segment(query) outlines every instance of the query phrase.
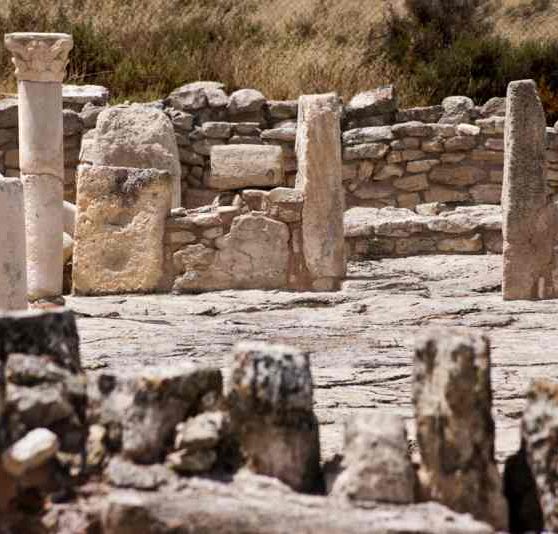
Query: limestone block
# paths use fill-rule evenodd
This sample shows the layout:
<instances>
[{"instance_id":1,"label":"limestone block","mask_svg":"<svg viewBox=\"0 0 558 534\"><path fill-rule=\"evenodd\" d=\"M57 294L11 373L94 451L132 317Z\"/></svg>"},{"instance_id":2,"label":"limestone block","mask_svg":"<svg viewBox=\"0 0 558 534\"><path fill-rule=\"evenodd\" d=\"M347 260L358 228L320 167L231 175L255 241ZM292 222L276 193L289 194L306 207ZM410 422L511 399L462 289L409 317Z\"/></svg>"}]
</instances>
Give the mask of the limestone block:
<instances>
[{"instance_id":1,"label":"limestone block","mask_svg":"<svg viewBox=\"0 0 558 534\"><path fill-rule=\"evenodd\" d=\"M170 211L172 184L169 173L153 169L135 169L112 167L80 166L78 173L77 200L77 216L75 238L73 270L73 292L84 295L141 292L152 292L159 289L163 273L163 238L166 219Z\"/></svg>"},{"instance_id":2,"label":"limestone block","mask_svg":"<svg viewBox=\"0 0 558 534\"><path fill-rule=\"evenodd\" d=\"M461 513L470 512L475 518L488 522L498 530L507 530L507 506L502 491L500 478L494 457L494 422L492 416L492 398L490 378L490 344L487 337L462 329L433 329L419 336L416 342L413 378L413 398L417 428L417 439L421 456L419 479L423 498L436 500Z\"/></svg>"},{"instance_id":3,"label":"limestone block","mask_svg":"<svg viewBox=\"0 0 558 534\"><path fill-rule=\"evenodd\" d=\"M531 384L527 396L527 405L523 414L521 429L522 446L526 461L530 471L527 476L531 475L537 489L534 493L538 498L538 503L542 512L545 531L553 532L558 530L558 493L556 489L558 439L558 382L548 379L537 379ZM530 528L527 530L540 530Z\"/></svg>"},{"instance_id":4,"label":"limestone block","mask_svg":"<svg viewBox=\"0 0 558 534\"><path fill-rule=\"evenodd\" d=\"M393 180L393 185L397 188L406 191L414 192L428 189L429 186L427 176L426 174L416 174Z\"/></svg>"},{"instance_id":5,"label":"limestone block","mask_svg":"<svg viewBox=\"0 0 558 534\"><path fill-rule=\"evenodd\" d=\"M284 185L283 153L281 147L272 145L236 145L214 146L211 150L211 172L207 180L208 187L219 190L225 190L238 189L246 187L271 187Z\"/></svg>"},{"instance_id":6,"label":"limestone block","mask_svg":"<svg viewBox=\"0 0 558 534\"><path fill-rule=\"evenodd\" d=\"M407 163L406 168L407 172L412 173L423 173L428 172L435 166L440 164L439 160L420 160L418 161L411 161Z\"/></svg>"},{"instance_id":7,"label":"limestone block","mask_svg":"<svg viewBox=\"0 0 558 534\"><path fill-rule=\"evenodd\" d=\"M302 191L292 188L275 188L269 192L267 199L269 204L268 211L269 215L274 218L287 223L293 223L301 220L303 205L303 196Z\"/></svg>"},{"instance_id":8,"label":"limestone block","mask_svg":"<svg viewBox=\"0 0 558 534\"><path fill-rule=\"evenodd\" d=\"M481 116L485 117L500 116L505 116L506 108L506 98L502 97L493 97L484 104L481 109Z\"/></svg>"},{"instance_id":9,"label":"limestone block","mask_svg":"<svg viewBox=\"0 0 558 534\"><path fill-rule=\"evenodd\" d=\"M357 128L345 131L342 136L343 144L347 146L360 144L390 141L394 139L394 135L390 126L382 126L378 127Z\"/></svg>"},{"instance_id":10,"label":"limestone block","mask_svg":"<svg viewBox=\"0 0 558 534\"><path fill-rule=\"evenodd\" d=\"M394 86L385 86L373 90L360 93L354 96L346 106L345 111L349 119L358 119L364 117L395 113L397 110L397 98Z\"/></svg>"},{"instance_id":11,"label":"limestone block","mask_svg":"<svg viewBox=\"0 0 558 534\"><path fill-rule=\"evenodd\" d=\"M247 214L235 218L232 223L230 233L215 240L218 250L205 248L202 244L187 247L181 251L179 269L180 276L174 281L174 291L192 291L236 288L275 289L287 287L289 259L289 229L285 223L271 219L262 215Z\"/></svg>"},{"instance_id":12,"label":"limestone block","mask_svg":"<svg viewBox=\"0 0 558 534\"><path fill-rule=\"evenodd\" d=\"M309 356L293 348L281 345L270 345L258 342L244 342L237 345L234 350L229 382L227 386L227 402L231 415L231 423L239 435L240 444L249 468L256 473L275 477L298 491L312 491L318 487L320 474L320 452L317 420L312 411L313 389Z\"/></svg>"},{"instance_id":13,"label":"limestone block","mask_svg":"<svg viewBox=\"0 0 558 534\"><path fill-rule=\"evenodd\" d=\"M177 207L181 205L181 170L177 144L173 127L171 121L163 111L142 104L134 104L129 106L123 105L108 108L99 114L95 131L93 146L91 150L91 163L101 166L130 167L144 169L156 169L167 172L171 175L173 184L172 201L172 207Z\"/></svg>"},{"instance_id":14,"label":"limestone block","mask_svg":"<svg viewBox=\"0 0 558 534\"><path fill-rule=\"evenodd\" d=\"M470 199L469 192L440 186L433 186L424 192L424 199L426 203L437 202L464 202Z\"/></svg>"},{"instance_id":15,"label":"limestone block","mask_svg":"<svg viewBox=\"0 0 558 534\"><path fill-rule=\"evenodd\" d=\"M396 117L396 122L401 123L415 121L426 123L436 123L442 116L444 111L442 105L434 105L436 106L418 107L403 109L398 111Z\"/></svg>"},{"instance_id":16,"label":"limestone block","mask_svg":"<svg viewBox=\"0 0 558 534\"><path fill-rule=\"evenodd\" d=\"M558 222L556 208L552 202L545 178L545 117L534 80L511 82L508 87L505 140L506 146L502 197L504 249L503 256L503 279L502 284L503 296L506 300L551 298L555 295L553 273L555 236Z\"/></svg>"},{"instance_id":17,"label":"limestone block","mask_svg":"<svg viewBox=\"0 0 558 534\"><path fill-rule=\"evenodd\" d=\"M75 232L75 224L77 213L76 206L72 203L65 201L63 203L63 222L64 232L68 234L71 237L73 237Z\"/></svg>"},{"instance_id":18,"label":"limestone block","mask_svg":"<svg viewBox=\"0 0 558 534\"><path fill-rule=\"evenodd\" d=\"M281 120L296 119L298 111L298 101L294 100L279 101L271 100L267 102L268 111L270 116L274 121Z\"/></svg>"},{"instance_id":19,"label":"limestone block","mask_svg":"<svg viewBox=\"0 0 558 534\"><path fill-rule=\"evenodd\" d=\"M480 234L476 234L472 237L468 238L461 238L443 239L438 244L438 250L445 253L471 253L480 252L483 247L483 241Z\"/></svg>"},{"instance_id":20,"label":"limestone block","mask_svg":"<svg viewBox=\"0 0 558 534\"><path fill-rule=\"evenodd\" d=\"M343 150L343 159L346 160L371 159L376 160L381 159L388 152L389 148L388 146L382 143L364 143L345 147Z\"/></svg>"},{"instance_id":21,"label":"limestone block","mask_svg":"<svg viewBox=\"0 0 558 534\"><path fill-rule=\"evenodd\" d=\"M345 424L345 443L343 464L344 470L336 480L332 490L333 495L346 497L352 500L384 502L407 504L414 502L415 476L408 450L407 435L404 422L399 416L377 411L369 414L354 416Z\"/></svg>"},{"instance_id":22,"label":"limestone block","mask_svg":"<svg viewBox=\"0 0 558 534\"><path fill-rule=\"evenodd\" d=\"M87 104L91 104L95 106L103 106L107 104L110 98L110 93L107 88L99 85L76 85L64 84L62 88L62 96L64 106L84 106Z\"/></svg>"},{"instance_id":23,"label":"limestone block","mask_svg":"<svg viewBox=\"0 0 558 534\"><path fill-rule=\"evenodd\" d=\"M213 138L220 138L227 139L231 136L232 128L231 123L224 122L220 122L206 121L202 126L202 131L206 137Z\"/></svg>"},{"instance_id":24,"label":"limestone block","mask_svg":"<svg viewBox=\"0 0 558 534\"><path fill-rule=\"evenodd\" d=\"M497 184L481 184L473 186L470 191L472 197L475 202L485 204L500 204L502 192L502 188L501 184L495 183Z\"/></svg>"},{"instance_id":25,"label":"limestone block","mask_svg":"<svg viewBox=\"0 0 558 534\"><path fill-rule=\"evenodd\" d=\"M290 143L295 141L296 137L296 123L292 122L276 128L261 131L261 138L265 140L286 142Z\"/></svg>"},{"instance_id":26,"label":"limestone block","mask_svg":"<svg viewBox=\"0 0 558 534\"><path fill-rule=\"evenodd\" d=\"M386 180L392 178L402 177L405 173L404 169L402 166L395 164L389 164L384 166L377 172L373 175L373 179L379 181Z\"/></svg>"},{"instance_id":27,"label":"limestone block","mask_svg":"<svg viewBox=\"0 0 558 534\"><path fill-rule=\"evenodd\" d=\"M6 310L27 309L26 243L25 228L24 195L23 187L19 179L13 178L3 178L0 174L0 310Z\"/></svg>"},{"instance_id":28,"label":"limestone block","mask_svg":"<svg viewBox=\"0 0 558 534\"><path fill-rule=\"evenodd\" d=\"M339 280L345 276L346 268L343 227L344 198L345 194L342 183L342 170L340 132L340 107L339 98L334 94L300 96L296 147L298 162L298 171L296 179L296 188L303 190L304 202L302 218L303 250L306 266L312 278L317 281L321 279Z\"/></svg>"},{"instance_id":29,"label":"limestone block","mask_svg":"<svg viewBox=\"0 0 558 534\"><path fill-rule=\"evenodd\" d=\"M368 199L383 199L391 197L395 191L392 184L384 182L366 182L356 189L353 194L358 198L367 200Z\"/></svg>"},{"instance_id":30,"label":"limestone block","mask_svg":"<svg viewBox=\"0 0 558 534\"><path fill-rule=\"evenodd\" d=\"M472 119L474 108L474 103L470 98L463 96L451 96L453 97L448 97L443 100L442 105L444 111L443 115L439 121L441 123L452 124L469 123Z\"/></svg>"},{"instance_id":31,"label":"limestone block","mask_svg":"<svg viewBox=\"0 0 558 534\"><path fill-rule=\"evenodd\" d=\"M176 109L188 112L195 112L207 107L225 107L229 101L223 90L225 86L221 82L203 81L198 81L181 86L173 91L166 100L166 104Z\"/></svg>"},{"instance_id":32,"label":"limestone block","mask_svg":"<svg viewBox=\"0 0 558 534\"><path fill-rule=\"evenodd\" d=\"M421 201L420 197L418 193L402 193L397 196L397 206L403 208L412 208L419 204Z\"/></svg>"},{"instance_id":33,"label":"limestone block","mask_svg":"<svg viewBox=\"0 0 558 534\"><path fill-rule=\"evenodd\" d=\"M221 372L217 369L201 367L190 364L183 364L170 367L152 367L141 370L130 370L124 374L121 370L117 373L105 372L91 377L88 389L88 423L104 426L108 431L106 442L109 448L138 463L156 463L162 459L166 451L170 450L176 425L185 420L188 415L194 413L201 398L206 394L221 395L222 387Z\"/></svg>"},{"instance_id":34,"label":"limestone block","mask_svg":"<svg viewBox=\"0 0 558 534\"><path fill-rule=\"evenodd\" d=\"M31 431L5 451L2 456L2 462L5 469L9 474L15 477L20 477L28 471L41 466L54 456L58 451L60 445L57 435L45 428L38 428Z\"/></svg>"},{"instance_id":35,"label":"limestone block","mask_svg":"<svg viewBox=\"0 0 558 534\"><path fill-rule=\"evenodd\" d=\"M405 123L397 124L392 127L393 133L396 137L400 138L411 137L428 137L432 135L432 128L427 124L421 122L415 121Z\"/></svg>"},{"instance_id":36,"label":"limestone block","mask_svg":"<svg viewBox=\"0 0 558 534\"><path fill-rule=\"evenodd\" d=\"M432 170L429 176L431 181L439 184L461 186L472 185L482 180L486 177L486 172L483 170L473 166L440 165Z\"/></svg>"},{"instance_id":37,"label":"limestone block","mask_svg":"<svg viewBox=\"0 0 558 534\"><path fill-rule=\"evenodd\" d=\"M237 115L261 112L266 100L264 95L259 91L252 89L241 89L234 92L230 95L228 110L231 115Z\"/></svg>"},{"instance_id":38,"label":"limestone block","mask_svg":"<svg viewBox=\"0 0 558 534\"><path fill-rule=\"evenodd\" d=\"M450 151L467 151L472 149L476 146L477 142L476 138L473 136L458 136L449 138L444 141L445 150Z\"/></svg>"}]
</instances>

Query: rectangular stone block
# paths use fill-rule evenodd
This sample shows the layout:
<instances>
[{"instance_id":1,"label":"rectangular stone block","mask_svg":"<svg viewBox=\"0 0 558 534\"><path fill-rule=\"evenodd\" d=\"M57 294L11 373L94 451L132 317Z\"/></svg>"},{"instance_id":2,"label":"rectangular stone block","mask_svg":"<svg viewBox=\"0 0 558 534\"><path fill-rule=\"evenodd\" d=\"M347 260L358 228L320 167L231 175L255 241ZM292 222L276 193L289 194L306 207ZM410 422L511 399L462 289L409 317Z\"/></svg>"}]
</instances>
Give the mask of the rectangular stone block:
<instances>
[{"instance_id":1,"label":"rectangular stone block","mask_svg":"<svg viewBox=\"0 0 558 534\"><path fill-rule=\"evenodd\" d=\"M280 146L272 145L254 145L237 144L233 145L214 146L211 150L211 172L207 179L207 184L211 189L224 190L238 189L248 187L271 187L284 185L283 151Z\"/></svg>"},{"instance_id":2,"label":"rectangular stone block","mask_svg":"<svg viewBox=\"0 0 558 534\"><path fill-rule=\"evenodd\" d=\"M88 295L153 292L159 289L163 274L163 241L166 218L171 209L172 179L168 172L150 169L96 166L81 166L78 170L77 201L77 211L73 271L73 290L75 294Z\"/></svg>"}]
</instances>

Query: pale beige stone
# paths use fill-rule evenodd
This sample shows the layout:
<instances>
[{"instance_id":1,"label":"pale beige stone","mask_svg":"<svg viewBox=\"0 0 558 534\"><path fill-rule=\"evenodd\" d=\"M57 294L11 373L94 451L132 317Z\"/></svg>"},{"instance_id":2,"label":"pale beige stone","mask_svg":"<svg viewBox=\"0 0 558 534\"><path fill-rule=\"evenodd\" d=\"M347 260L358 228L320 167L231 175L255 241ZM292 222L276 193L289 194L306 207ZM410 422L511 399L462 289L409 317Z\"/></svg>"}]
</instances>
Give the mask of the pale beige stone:
<instances>
[{"instance_id":1,"label":"pale beige stone","mask_svg":"<svg viewBox=\"0 0 558 534\"><path fill-rule=\"evenodd\" d=\"M554 248L558 217L545 180L545 134L546 120L535 82L531 80L511 82L508 87L505 134L506 145L502 199L504 244L503 251L503 277L502 284L503 296L506 300L551 298L555 296L553 273L555 258Z\"/></svg>"},{"instance_id":2,"label":"pale beige stone","mask_svg":"<svg viewBox=\"0 0 558 534\"><path fill-rule=\"evenodd\" d=\"M303 191L304 199L302 218L303 247L306 266L313 280L326 279L340 280L346 274L346 260L344 244L343 218L344 208L344 190L342 184L341 142L340 125L341 108L339 98L334 94L300 96L299 103L296 149L298 160L298 168L296 187Z\"/></svg>"},{"instance_id":3,"label":"pale beige stone","mask_svg":"<svg viewBox=\"0 0 558 534\"><path fill-rule=\"evenodd\" d=\"M429 186L427 176L426 174L415 174L394 180L393 184L399 189L406 190L404 191L414 192L423 190L428 189Z\"/></svg>"},{"instance_id":4,"label":"pale beige stone","mask_svg":"<svg viewBox=\"0 0 558 534\"><path fill-rule=\"evenodd\" d=\"M280 146L272 145L247 145L238 144L232 145L213 146L211 152L211 172L207 180L208 187L219 190L225 190L238 189L246 187L271 187L284 185L283 153Z\"/></svg>"},{"instance_id":5,"label":"pale beige stone","mask_svg":"<svg viewBox=\"0 0 558 534\"><path fill-rule=\"evenodd\" d=\"M0 310L14 310L27 308L26 242L25 233L24 193L21 181L15 178L5 178L0 175Z\"/></svg>"},{"instance_id":6,"label":"pale beige stone","mask_svg":"<svg viewBox=\"0 0 558 534\"><path fill-rule=\"evenodd\" d=\"M2 462L3 466L8 473L15 477L20 477L27 472L42 465L52 458L58 452L60 445L59 440L56 434L45 428L36 428L28 433L4 452L2 456Z\"/></svg>"},{"instance_id":7,"label":"pale beige stone","mask_svg":"<svg viewBox=\"0 0 558 534\"><path fill-rule=\"evenodd\" d=\"M483 247L483 242L480 234L476 234L472 237L466 238L461 238L443 239L438 244L438 249L442 252L472 253L481 251Z\"/></svg>"},{"instance_id":8,"label":"pale beige stone","mask_svg":"<svg viewBox=\"0 0 558 534\"><path fill-rule=\"evenodd\" d=\"M179 275L174 284L174 291L186 292L235 288L242 289L278 289L287 287L289 255L289 230L286 224L261 215L247 214L234 219L229 233L216 240L217 250L198 245L188 246L174 255L175 267Z\"/></svg>"},{"instance_id":9,"label":"pale beige stone","mask_svg":"<svg viewBox=\"0 0 558 534\"><path fill-rule=\"evenodd\" d=\"M87 157L95 165L125 167L148 169L152 168L168 172L173 180L172 208L179 207L181 203L181 169L177 143L173 126L170 119L164 112L153 107L139 104L110 107L101 112L98 118L94 136L93 145L89 147Z\"/></svg>"},{"instance_id":10,"label":"pale beige stone","mask_svg":"<svg viewBox=\"0 0 558 534\"><path fill-rule=\"evenodd\" d=\"M77 215L73 268L73 289L76 294L92 295L155 291L159 288L163 273L163 240L165 221L171 208L172 179L169 173L153 169L139 169L81 166L78 171L77 200Z\"/></svg>"}]
</instances>

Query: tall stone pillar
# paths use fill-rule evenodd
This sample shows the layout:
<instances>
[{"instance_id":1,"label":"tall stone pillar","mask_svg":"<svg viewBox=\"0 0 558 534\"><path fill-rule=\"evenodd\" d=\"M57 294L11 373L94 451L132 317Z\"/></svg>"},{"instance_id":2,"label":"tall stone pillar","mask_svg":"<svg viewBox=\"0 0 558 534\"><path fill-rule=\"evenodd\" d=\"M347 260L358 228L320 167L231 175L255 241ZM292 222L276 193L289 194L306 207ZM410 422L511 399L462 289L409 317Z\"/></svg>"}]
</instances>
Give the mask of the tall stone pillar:
<instances>
[{"instance_id":1,"label":"tall stone pillar","mask_svg":"<svg viewBox=\"0 0 558 534\"><path fill-rule=\"evenodd\" d=\"M25 227L23 186L18 178L5 178L0 175L0 310L15 310L27 308L26 250L25 242Z\"/></svg>"},{"instance_id":2,"label":"tall stone pillar","mask_svg":"<svg viewBox=\"0 0 558 534\"><path fill-rule=\"evenodd\" d=\"M558 219L557 212L545 179L545 142L546 120L535 82L531 80L514 81L508 85L505 133L505 155L502 199L503 217L503 272L502 287L504 300L553 298L555 294L553 278L554 259L554 244Z\"/></svg>"},{"instance_id":3,"label":"tall stone pillar","mask_svg":"<svg viewBox=\"0 0 558 534\"><path fill-rule=\"evenodd\" d=\"M298 171L296 179L296 188L303 191L304 201L302 215L303 254L311 280L311 288L317 290L337 290L346 273L343 220L344 210L344 189L342 185L342 165L340 121L341 113L340 101L335 93L300 96L299 103L296 149L298 161Z\"/></svg>"},{"instance_id":4,"label":"tall stone pillar","mask_svg":"<svg viewBox=\"0 0 558 534\"><path fill-rule=\"evenodd\" d=\"M13 33L5 35L5 45L12 54L18 80L19 146L21 177L24 189L26 234L28 296L31 301L43 299L54 300L62 295L63 259L63 182L64 172L62 106L62 84L69 52L73 45L72 37L66 34L28 33Z\"/></svg>"}]
</instances>

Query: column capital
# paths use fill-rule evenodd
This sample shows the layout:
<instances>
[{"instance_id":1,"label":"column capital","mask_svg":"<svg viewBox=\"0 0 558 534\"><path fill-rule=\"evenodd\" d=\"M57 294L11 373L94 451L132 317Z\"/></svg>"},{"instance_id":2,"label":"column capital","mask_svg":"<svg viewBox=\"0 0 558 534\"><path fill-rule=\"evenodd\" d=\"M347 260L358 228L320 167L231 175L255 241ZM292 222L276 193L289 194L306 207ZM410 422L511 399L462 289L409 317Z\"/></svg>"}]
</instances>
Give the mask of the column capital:
<instances>
[{"instance_id":1,"label":"column capital","mask_svg":"<svg viewBox=\"0 0 558 534\"><path fill-rule=\"evenodd\" d=\"M73 40L71 35L60 33L11 33L4 36L5 47L12 53L12 61L16 68L15 73L18 81L49 82L62 82L65 74L65 70L68 62L68 55L73 46Z\"/></svg>"}]
</instances>

